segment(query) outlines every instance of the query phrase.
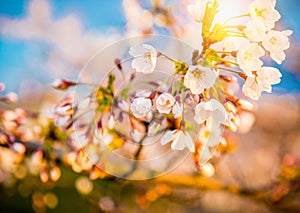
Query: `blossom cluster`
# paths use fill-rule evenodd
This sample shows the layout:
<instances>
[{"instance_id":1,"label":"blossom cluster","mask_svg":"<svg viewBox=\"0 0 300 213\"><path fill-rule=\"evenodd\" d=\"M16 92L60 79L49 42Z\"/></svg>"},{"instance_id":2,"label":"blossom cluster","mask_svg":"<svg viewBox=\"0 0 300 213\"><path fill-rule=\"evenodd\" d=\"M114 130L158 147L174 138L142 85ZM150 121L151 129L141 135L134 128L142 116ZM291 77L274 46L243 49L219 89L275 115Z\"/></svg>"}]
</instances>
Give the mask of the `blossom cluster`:
<instances>
[{"instance_id":1,"label":"blossom cluster","mask_svg":"<svg viewBox=\"0 0 300 213\"><path fill-rule=\"evenodd\" d=\"M227 58L232 61L226 61L231 65L237 66L245 75L245 82L242 89L244 94L254 100L258 100L264 90L265 91L270 93L272 90L272 85L279 83L282 75L278 69L273 67L263 66L263 62L261 58L267 53L276 63L280 64L284 61L286 56L284 52L290 45L288 37L292 34L291 30L278 31L274 29L276 23L281 17L280 13L275 8L276 4L276 0L256 0L249 5L249 13L230 18L222 24L216 24L214 29L216 28L220 38L215 41L223 43L216 50L224 51L225 56L224 59ZM205 19L205 11L217 4L217 1L213 1L199 0L195 5L189 5L188 9L191 15L196 21L203 22ZM244 25L229 25L229 21L247 16L248 20ZM241 43L238 47L233 43ZM214 30L211 33L211 37L214 33ZM229 45L228 40L232 40Z\"/></svg>"},{"instance_id":2,"label":"blossom cluster","mask_svg":"<svg viewBox=\"0 0 300 213\"><path fill-rule=\"evenodd\" d=\"M94 85L60 79L52 84L53 88L63 91L75 86L82 86L89 87L91 92L85 97L78 101L74 99L75 93L68 95L51 109L49 115L48 128L44 131L37 127L24 134L22 126L26 116L26 112L19 109L0 112L1 124L4 130L0 132L0 142L9 144L17 152L22 154L26 152L24 143L14 143L14 138L19 138L23 141L30 141L39 135L43 138L40 142L50 150L54 150L54 144L58 139L66 141L67 153L63 160L76 172L89 171L91 179L105 176L106 156L108 152L126 147L130 149L130 143L142 147L145 141L153 139L159 141L158 145L162 149L170 148L175 151L187 150L193 153L196 165L202 165L213 156L217 156L227 144L225 135L228 131L237 132L241 127L241 114L252 111L253 105L246 98L258 101L263 91L271 93L273 85L280 83L282 75L276 67L264 66L263 57L268 54L276 63L281 64L286 58L285 52L289 47L289 37L293 32L289 30L281 31L275 30L275 24L280 18L280 14L275 8L276 0L255 0L250 5L247 13L230 18L219 24L215 19L220 8L217 0L197 0L194 4L188 5L187 10L193 19L202 26L202 49L191 52L189 61L181 61L166 54L149 42L145 43L137 43L128 49L130 57L131 69L127 70L123 67L121 59L115 59L116 68L108 73L103 82ZM164 80L156 80L150 83L155 86L132 90L139 76L146 78L154 73L161 59L171 62L174 68ZM40 175L43 182L47 182L52 172L53 180L60 175L52 158L50 169L45 165L46 150L35 153L32 161L42 165ZM0 97L0 101L8 103L12 102L17 98L12 93ZM235 25L230 22L242 18L246 24ZM138 161L141 150L139 147L132 158ZM242 94L236 87L242 81ZM123 85L123 90L116 92L119 85ZM5 87L0 84L0 93ZM123 79L116 79L121 74Z\"/></svg>"},{"instance_id":3,"label":"blossom cluster","mask_svg":"<svg viewBox=\"0 0 300 213\"><path fill-rule=\"evenodd\" d=\"M63 128L70 129L69 141L76 150L82 150L86 153L93 153L93 157L89 156L96 165L101 161L98 155L105 145L111 149L117 149L123 146L127 141L132 141L142 145L144 138L159 136L161 145L171 144L171 150L182 150L186 148L195 155L201 154L200 164L209 159L218 148L218 144L225 140L222 134L224 130L237 131L240 126L240 116L243 112L252 110L252 104L231 89L234 84L238 84L237 77L243 80L242 91L244 95L254 100L258 100L263 91L272 92L272 85L280 83L281 73L277 68L264 66L262 58L266 53L277 63L281 63L285 58L285 51L289 46L288 37L293 31L275 31L275 24L280 18L280 14L275 8L276 0L255 0L250 4L248 13L228 19L223 23L216 23L212 21L218 15L219 5L218 0L197 0L195 4L188 5L187 10L194 19L202 25L202 34L203 46L202 50L195 50L191 55L191 62L184 62L174 59L147 43L137 44L131 47L128 52L132 58L131 66L134 72L126 79L127 74L123 67L120 59L115 60L118 72L121 72L129 88L137 75L150 75L155 72L160 57L174 63L174 71L162 82L155 82L156 87L152 89L140 89L133 91L125 91L126 95L117 96L114 92L116 74L110 73L105 85L97 86L91 95L79 103L75 104L68 98L53 110L52 116L55 120L56 125ZM97 126L93 129L87 128L88 124L81 124L79 130L71 129L80 119L76 117L83 105L90 108L92 102L96 102L95 109L97 113ZM55 81L53 87L60 90L64 90L78 83L65 80ZM240 18L246 18L245 24L229 25L231 21ZM117 125L126 126L127 130L121 130Z\"/></svg>"}]
</instances>

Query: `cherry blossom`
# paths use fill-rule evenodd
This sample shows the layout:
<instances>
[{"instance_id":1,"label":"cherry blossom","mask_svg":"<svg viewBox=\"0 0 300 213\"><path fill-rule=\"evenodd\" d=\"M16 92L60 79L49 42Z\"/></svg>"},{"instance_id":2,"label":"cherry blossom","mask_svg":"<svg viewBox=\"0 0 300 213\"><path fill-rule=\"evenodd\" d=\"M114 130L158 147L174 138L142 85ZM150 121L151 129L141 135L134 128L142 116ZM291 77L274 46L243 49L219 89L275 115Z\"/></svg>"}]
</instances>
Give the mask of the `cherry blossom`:
<instances>
[{"instance_id":1,"label":"cherry blossom","mask_svg":"<svg viewBox=\"0 0 300 213\"><path fill-rule=\"evenodd\" d=\"M198 136L198 140L204 145L209 146L207 147L212 147L218 145L220 141L222 132L221 128L219 127L212 128L204 126L205 127L200 128L200 130Z\"/></svg>"},{"instance_id":2,"label":"cherry blossom","mask_svg":"<svg viewBox=\"0 0 300 213\"><path fill-rule=\"evenodd\" d=\"M277 22L281 17L281 16L277 10L275 8L276 0L255 0L250 6L250 16L255 20L262 22L265 26L267 30L269 30L275 26L275 22Z\"/></svg>"},{"instance_id":3,"label":"cherry blossom","mask_svg":"<svg viewBox=\"0 0 300 213\"><path fill-rule=\"evenodd\" d=\"M203 92L205 90L203 89L209 88L213 86L215 82L217 77L217 73L210 68L200 66L200 65L196 66L191 66L186 74L185 73L184 80L184 86L190 89L193 95L194 94L199 94Z\"/></svg>"},{"instance_id":4,"label":"cherry blossom","mask_svg":"<svg viewBox=\"0 0 300 213\"><path fill-rule=\"evenodd\" d=\"M220 102L215 99L211 99L210 101L204 102L199 103L195 108L195 113L194 120L199 124L200 124L206 121L210 125L214 126L218 126L221 124L226 124L226 111L224 107Z\"/></svg>"},{"instance_id":5,"label":"cherry blossom","mask_svg":"<svg viewBox=\"0 0 300 213\"><path fill-rule=\"evenodd\" d=\"M134 100L131 104L130 109L133 114L136 118L140 118L144 117L150 112L152 107L152 103L150 99L145 97L141 97L134 99Z\"/></svg>"},{"instance_id":6,"label":"cherry blossom","mask_svg":"<svg viewBox=\"0 0 300 213\"><path fill-rule=\"evenodd\" d=\"M133 66L131 67L137 71L135 72L140 72L146 74L152 73L154 70L156 66L157 58L157 53L156 49L152 46L148 44L140 44L142 45L137 45L130 48L129 53L134 58L131 65Z\"/></svg>"},{"instance_id":7,"label":"cherry blossom","mask_svg":"<svg viewBox=\"0 0 300 213\"><path fill-rule=\"evenodd\" d=\"M245 29L244 28L244 32L246 36L250 41L255 42L259 42L263 41L263 40L266 36L266 28L263 23L256 20L252 20L248 22Z\"/></svg>"},{"instance_id":8,"label":"cherry blossom","mask_svg":"<svg viewBox=\"0 0 300 213\"><path fill-rule=\"evenodd\" d=\"M253 76L253 75L252 71L256 71L256 70L260 69L263 64L263 63L260 59L265 53L265 52L262 47L255 43L250 43L245 47L239 50L237 54L237 61L240 67L245 73L248 76Z\"/></svg>"},{"instance_id":9,"label":"cherry blossom","mask_svg":"<svg viewBox=\"0 0 300 213\"><path fill-rule=\"evenodd\" d=\"M170 113L175 102L175 98L169 93L162 93L161 96L160 94L156 100L156 106L157 110L161 113L165 113L166 114Z\"/></svg>"},{"instance_id":10,"label":"cherry blossom","mask_svg":"<svg viewBox=\"0 0 300 213\"><path fill-rule=\"evenodd\" d=\"M58 117L54 119L54 123L57 127L61 128L65 128L70 124L71 120L71 116L60 116L62 117Z\"/></svg>"},{"instance_id":11,"label":"cherry blossom","mask_svg":"<svg viewBox=\"0 0 300 213\"><path fill-rule=\"evenodd\" d=\"M175 102L175 103L172 109L172 113L175 119L176 119L182 116L183 109L183 105L181 103Z\"/></svg>"},{"instance_id":12,"label":"cherry blossom","mask_svg":"<svg viewBox=\"0 0 300 213\"><path fill-rule=\"evenodd\" d=\"M181 130L177 130L171 130L167 131L161 139L161 144L164 145L170 142L172 142L171 147L172 150L184 150L182 149L187 148L191 151L189 152L194 152L195 150L195 146L192 137L186 132Z\"/></svg>"},{"instance_id":13,"label":"cherry blossom","mask_svg":"<svg viewBox=\"0 0 300 213\"><path fill-rule=\"evenodd\" d=\"M260 97L262 92L265 91L269 93L271 93L272 89L271 85L280 83L281 74L279 70L273 67L262 67L261 69L257 71L256 76L247 78L244 85L242 89L244 94L254 100L258 100Z\"/></svg>"},{"instance_id":14,"label":"cherry blossom","mask_svg":"<svg viewBox=\"0 0 300 213\"><path fill-rule=\"evenodd\" d=\"M283 60L285 60L286 55L284 54L286 53L282 52L290 47L290 45L288 37L289 36L293 33L292 32L291 30L281 31L276 31L272 30L268 32L265 38L262 42L263 45L266 50L270 52L270 57L279 64L281 64Z\"/></svg>"},{"instance_id":15,"label":"cherry blossom","mask_svg":"<svg viewBox=\"0 0 300 213\"><path fill-rule=\"evenodd\" d=\"M70 136L71 143L76 149L80 149L84 147L88 144L89 140L89 139L85 132L83 131L78 130L78 131L73 132Z\"/></svg>"},{"instance_id":16,"label":"cherry blossom","mask_svg":"<svg viewBox=\"0 0 300 213\"><path fill-rule=\"evenodd\" d=\"M94 134L93 143L95 144L99 144L104 146L108 146L113 140L113 136L110 134L109 133L108 129L106 128L102 129L95 129Z\"/></svg>"},{"instance_id":17,"label":"cherry blossom","mask_svg":"<svg viewBox=\"0 0 300 213\"><path fill-rule=\"evenodd\" d=\"M204 16L206 8L207 3L212 2L212 0L197 0L196 3L192 4L189 4L187 7L187 9L189 13L196 21L201 22L203 21Z\"/></svg>"}]
</instances>

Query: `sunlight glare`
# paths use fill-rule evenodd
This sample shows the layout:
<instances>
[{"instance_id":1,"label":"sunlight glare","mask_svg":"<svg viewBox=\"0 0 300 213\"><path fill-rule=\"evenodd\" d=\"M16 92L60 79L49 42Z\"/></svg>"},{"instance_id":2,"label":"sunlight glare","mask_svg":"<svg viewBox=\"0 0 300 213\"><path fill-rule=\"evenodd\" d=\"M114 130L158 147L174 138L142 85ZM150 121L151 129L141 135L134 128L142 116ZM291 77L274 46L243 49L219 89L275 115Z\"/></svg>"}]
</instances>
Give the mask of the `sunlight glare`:
<instances>
[{"instance_id":1,"label":"sunlight glare","mask_svg":"<svg viewBox=\"0 0 300 213\"><path fill-rule=\"evenodd\" d=\"M232 17L248 13L248 8L251 1L249 0L219 0L220 7L220 10L215 19L216 23L222 23L226 20ZM240 22L238 21L233 22L237 24ZM242 2L244 3L241 3Z\"/></svg>"}]
</instances>

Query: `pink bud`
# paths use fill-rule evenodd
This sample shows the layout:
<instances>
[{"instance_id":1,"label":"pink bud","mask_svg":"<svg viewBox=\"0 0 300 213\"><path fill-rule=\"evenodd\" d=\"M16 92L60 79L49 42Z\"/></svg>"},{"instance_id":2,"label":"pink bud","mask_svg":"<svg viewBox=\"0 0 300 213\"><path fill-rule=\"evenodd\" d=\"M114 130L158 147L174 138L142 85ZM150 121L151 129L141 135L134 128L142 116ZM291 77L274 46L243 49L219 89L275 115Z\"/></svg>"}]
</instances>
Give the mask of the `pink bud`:
<instances>
[{"instance_id":1,"label":"pink bud","mask_svg":"<svg viewBox=\"0 0 300 213\"><path fill-rule=\"evenodd\" d=\"M122 71L121 60L120 59L116 58L114 62L120 71L121 69Z\"/></svg>"},{"instance_id":2,"label":"pink bud","mask_svg":"<svg viewBox=\"0 0 300 213\"><path fill-rule=\"evenodd\" d=\"M9 92L11 93L6 94L7 102L10 103L14 103L18 101L18 95L15 93L13 92Z\"/></svg>"},{"instance_id":3,"label":"pink bud","mask_svg":"<svg viewBox=\"0 0 300 213\"><path fill-rule=\"evenodd\" d=\"M59 90L65 90L69 88L71 86L73 86L77 84L77 83L70 81L69 81L62 79L58 79L56 80L52 83L52 87Z\"/></svg>"},{"instance_id":4,"label":"pink bud","mask_svg":"<svg viewBox=\"0 0 300 213\"><path fill-rule=\"evenodd\" d=\"M61 176L61 172L59 168L57 166L53 166L50 171L50 176L51 180L55 182L58 181Z\"/></svg>"},{"instance_id":5,"label":"pink bud","mask_svg":"<svg viewBox=\"0 0 300 213\"><path fill-rule=\"evenodd\" d=\"M21 143L14 143L12 146L13 150L19 154L24 154L26 150L26 147Z\"/></svg>"},{"instance_id":6,"label":"pink bud","mask_svg":"<svg viewBox=\"0 0 300 213\"><path fill-rule=\"evenodd\" d=\"M244 110L250 111L253 110L253 104L248 101L243 99L239 99L237 103L237 105L243 109Z\"/></svg>"},{"instance_id":7,"label":"pink bud","mask_svg":"<svg viewBox=\"0 0 300 213\"><path fill-rule=\"evenodd\" d=\"M48 182L49 178L49 176L47 170L48 169L43 169L40 173L40 178L42 183L44 183Z\"/></svg>"},{"instance_id":8,"label":"pink bud","mask_svg":"<svg viewBox=\"0 0 300 213\"><path fill-rule=\"evenodd\" d=\"M15 93L12 92L8 93L4 96L0 97L0 101L9 104L17 102L18 98L18 95Z\"/></svg>"},{"instance_id":9,"label":"pink bud","mask_svg":"<svg viewBox=\"0 0 300 213\"><path fill-rule=\"evenodd\" d=\"M5 84L1 82L0 83L0 92L4 91L5 89Z\"/></svg>"}]
</instances>

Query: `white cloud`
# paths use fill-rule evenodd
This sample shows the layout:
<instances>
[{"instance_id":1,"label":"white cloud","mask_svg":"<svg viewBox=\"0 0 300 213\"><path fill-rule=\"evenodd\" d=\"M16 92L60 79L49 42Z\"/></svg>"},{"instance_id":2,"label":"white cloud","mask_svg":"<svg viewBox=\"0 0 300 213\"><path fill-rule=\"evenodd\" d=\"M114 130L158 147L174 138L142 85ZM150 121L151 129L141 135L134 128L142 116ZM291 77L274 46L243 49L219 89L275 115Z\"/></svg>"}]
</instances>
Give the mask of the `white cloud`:
<instances>
[{"instance_id":1,"label":"white cloud","mask_svg":"<svg viewBox=\"0 0 300 213\"><path fill-rule=\"evenodd\" d=\"M26 17L22 19L12 19L4 17L1 18L0 33L2 36L6 36L24 40L42 41L51 47L49 52L47 52L47 60L45 64L47 70L55 77L67 77L74 69L77 74L94 54L105 46L121 37L115 32L98 33L94 32L87 32L84 30L80 20L76 15L71 14L59 19L53 18L50 3L46 0L31 0L28 6L28 13Z\"/></svg>"}]
</instances>

